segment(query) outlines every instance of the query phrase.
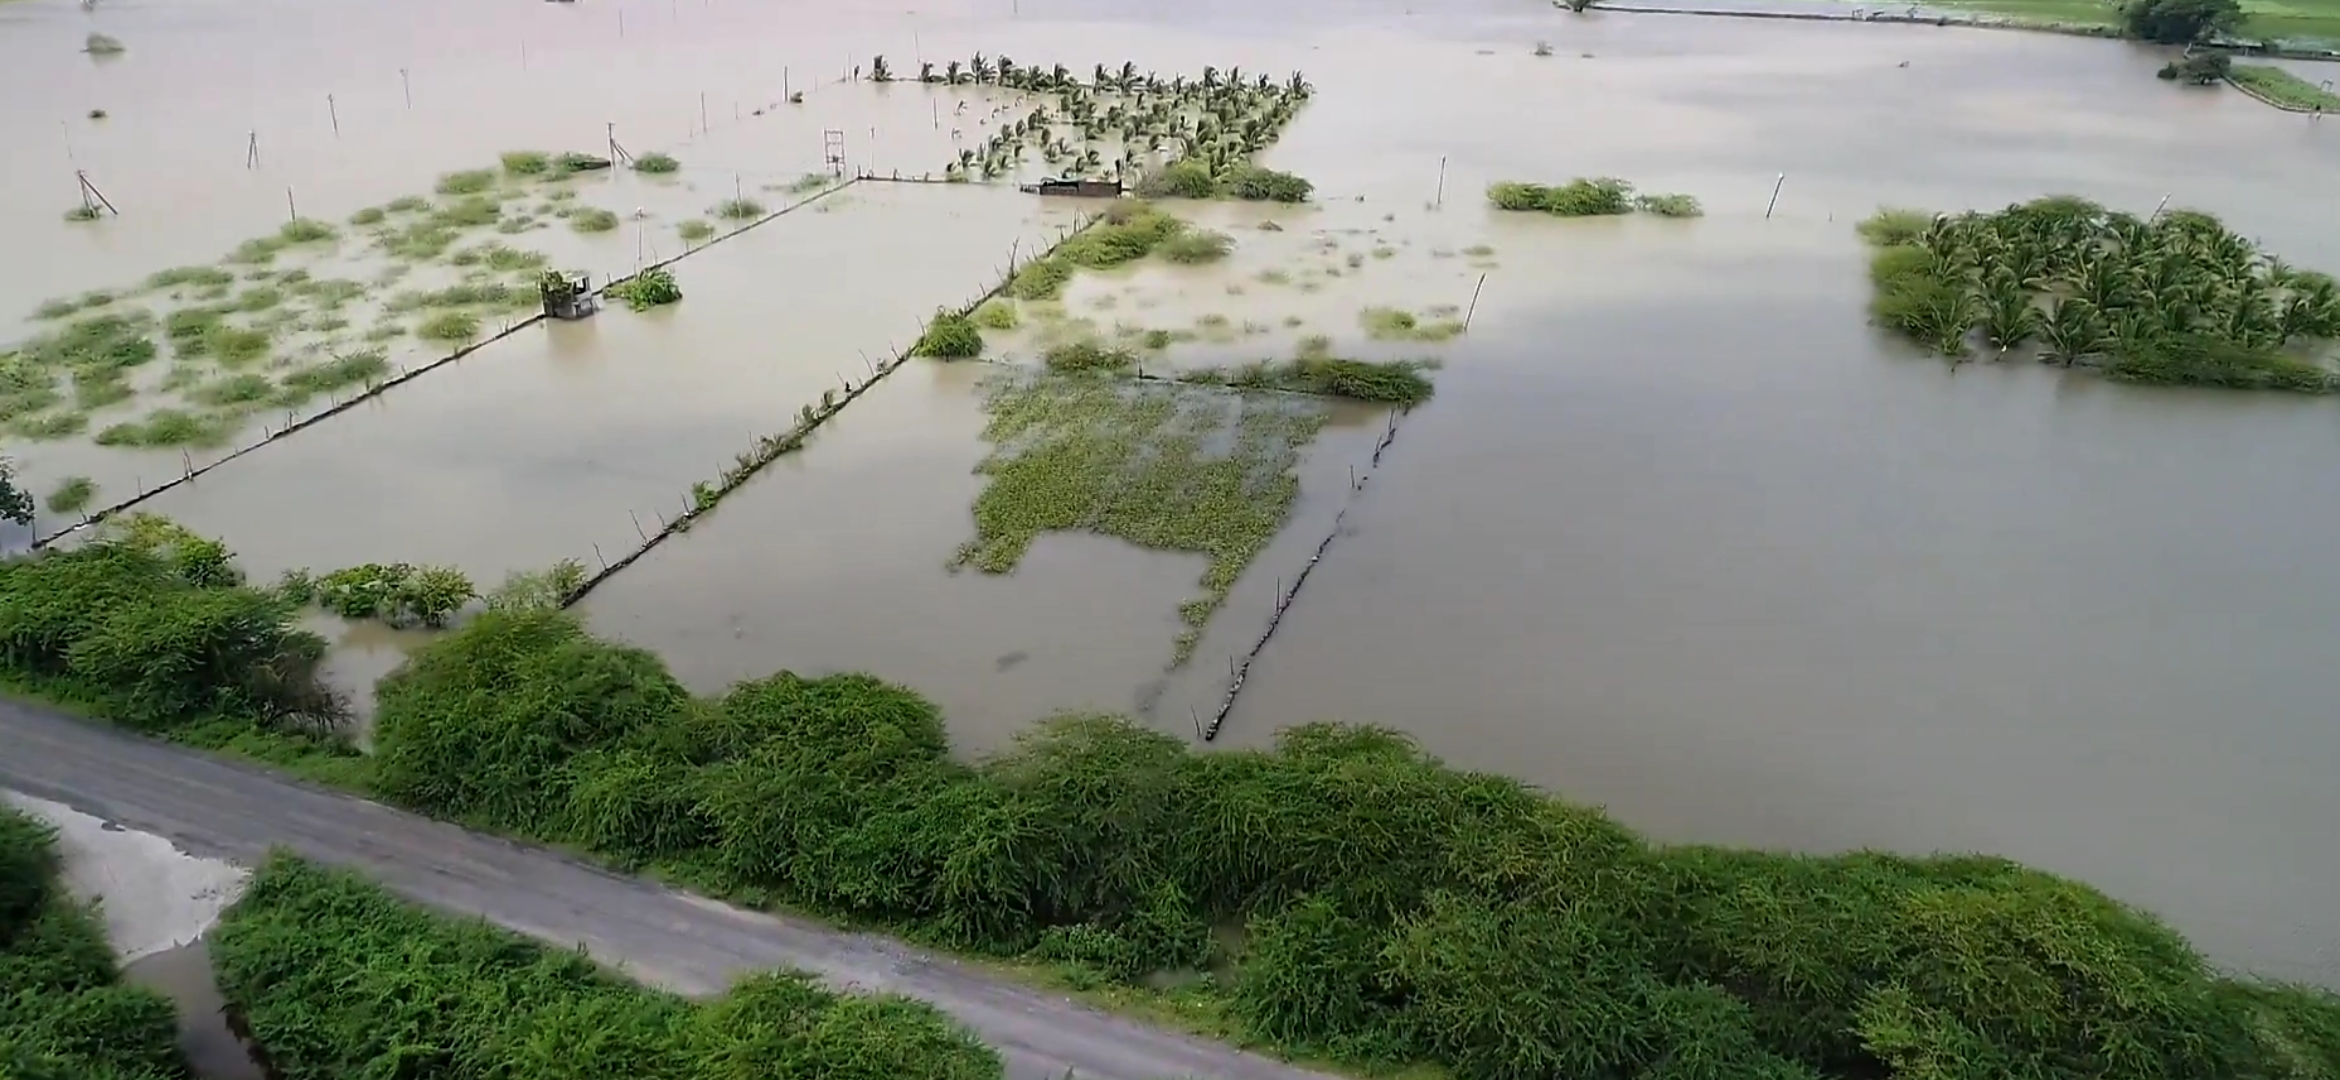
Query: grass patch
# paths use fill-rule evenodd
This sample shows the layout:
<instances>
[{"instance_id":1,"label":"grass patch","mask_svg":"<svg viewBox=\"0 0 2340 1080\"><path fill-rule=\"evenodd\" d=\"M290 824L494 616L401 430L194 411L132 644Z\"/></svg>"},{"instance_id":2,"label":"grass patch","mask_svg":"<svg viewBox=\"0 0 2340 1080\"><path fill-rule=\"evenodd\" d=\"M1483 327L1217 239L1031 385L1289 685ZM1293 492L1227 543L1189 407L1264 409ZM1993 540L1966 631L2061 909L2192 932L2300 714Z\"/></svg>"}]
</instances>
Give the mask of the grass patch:
<instances>
[{"instance_id":1,"label":"grass patch","mask_svg":"<svg viewBox=\"0 0 2340 1080\"><path fill-rule=\"evenodd\" d=\"M712 224L702 219L690 219L677 224L677 235L686 242L695 243L703 242L714 236L716 231Z\"/></svg>"},{"instance_id":2,"label":"grass patch","mask_svg":"<svg viewBox=\"0 0 2340 1080\"><path fill-rule=\"evenodd\" d=\"M2340 113L2340 94L2335 94L2284 69L2270 65L2234 64L2226 76L2239 86L2250 90L2280 106L2303 111L2321 111L2325 113Z\"/></svg>"},{"instance_id":3,"label":"grass patch","mask_svg":"<svg viewBox=\"0 0 2340 1080\"><path fill-rule=\"evenodd\" d=\"M495 171L487 169L476 169L448 173L439 177L433 188L437 194L451 196L477 195L494 189L497 177Z\"/></svg>"},{"instance_id":4,"label":"grass patch","mask_svg":"<svg viewBox=\"0 0 2340 1080\"><path fill-rule=\"evenodd\" d=\"M676 158L666 153L653 151L634 158L632 166L635 171L650 174L670 174L679 171L681 164Z\"/></svg>"},{"instance_id":5,"label":"grass patch","mask_svg":"<svg viewBox=\"0 0 2340 1080\"><path fill-rule=\"evenodd\" d=\"M1423 318L1400 308L1377 306L1364 309L1360 314L1360 322L1370 338L1377 341L1443 342L1460 335L1464 331L1460 320Z\"/></svg>"},{"instance_id":6,"label":"grass patch","mask_svg":"<svg viewBox=\"0 0 2340 1080\"><path fill-rule=\"evenodd\" d=\"M296 370L283 377L285 388L314 394L334 391L376 381L389 371L386 354L377 348L338 355L331 361Z\"/></svg>"},{"instance_id":7,"label":"grass patch","mask_svg":"<svg viewBox=\"0 0 2340 1080\"><path fill-rule=\"evenodd\" d=\"M215 407L244 406L267 400L276 394L278 388L268 377L254 373L237 373L202 385L187 395L193 403Z\"/></svg>"},{"instance_id":8,"label":"grass patch","mask_svg":"<svg viewBox=\"0 0 2340 1080\"><path fill-rule=\"evenodd\" d=\"M1027 301L1053 300L1059 297L1065 284L1072 278L1075 269L1069 263L1051 257L1033 261L1017 271L1011 279L1006 290L1007 294L1015 299Z\"/></svg>"},{"instance_id":9,"label":"grass patch","mask_svg":"<svg viewBox=\"0 0 2340 1080\"><path fill-rule=\"evenodd\" d=\"M1430 361L1363 361L1333 357L1323 351L1330 346L1312 347L1304 343L1300 357L1284 363L1261 362L1228 369L1206 369L1181 375L1183 381L1241 389L1274 390L1404 406L1418 405L1430 399L1434 386L1424 373L1437 365Z\"/></svg>"},{"instance_id":10,"label":"grass patch","mask_svg":"<svg viewBox=\"0 0 2340 1080\"><path fill-rule=\"evenodd\" d=\"M1213 231L1186 229L1162 242L1157 249L1163 258L1174 263L1192 265L1216 262L1224 258L1233 250L1233 239L1225 234Z\"/></svg>"},{"instance_id":11,"label":"grass patch","mask_svg":"<svg viewBox=\"0 0 2340 1080\"><path fill-rule=\"evenodd\" d=\"M389 214L411 214L431 210L431 203L425 197L417 196L403 196L392 200L383 207Z\"/></svg>"},{"instance_id":12,"label":"grass patch","mask_svg":"<svg viewBox=\"0 0 2340 1080\"><path fill-rule=\"evenodd\" d=\"M123 53L127 49L121 41L108 35L92 32L85 37L84 52L94 55L111 55Z\"/></svg>"},{"instance_id":13,"label":"grass patch","mask_svg":"<svg viewBox=\"0 0 2340 1080\"><path fill-rule=\"evenodd\" d=\"M1012 331L1020 325L1021 320L1017 305L1012 301L994 297L980 305L971 313L970 318L980 329L996 331Z\"/></svg>"},{"instance_id":14,"label":"grass patch","mask_svg":"<svg viewBox=\"0 0 2340 1080\"><path fill-rule=\"evenodd\" d=\"M241 328L222 323L208 327L203 336L201 353L212 357L223 366L241 366L259 359L268 353L272 339L267 331L255 328Z\"/></svg>"},{"instance_id":15,"label":"grass patch","mask_svg":"<svg viewBox=\"0 0 2340 1080\"><path fill-rule=\"evenodd\" d=\"M466 229L483 227L495 224L503 214L501 203L490 198L473 196L460 198L432 211L426 221L427 225L447 229Z\"/></svg>"},{"instance_id":16,"label":"grass patch","mask_svg":"<svg viewBox=\"0 0 2340 1080\"><path fill-rule=\"evenodd\" d=\"M1109 346L1088 339L1062 343L1049 348L1043 353L1043 362L1049 370L1062 373L1119 372L1135 367L1137 355L1129 349Z\"/></svg>"},{"instance_id":17,"label":"grass patch","mask_svg":"<svg viewBox=\"0 0 2340 1080\"><path fill-rule=\"evenodd\" d=\"M279 228L278 236L288 244L318 243L334 240L339 236L338 231L330 224L312 218L295 218Z\"/></svg>"},{"instance_id":18,"label":"grass patch","mask_svg":"<svg viewBox=\"0 0 2340 1080\"><path fill-rule=\"evenodd\" d=\"M1190 655L1200 632L1240 573L1281 527L1299 487L1292 468L1324 420L1324 409L1291 397L1233 395L1170 384L1081 378L1000 376L987 385L985 437L995 448L976 469L990 481L974 503L976 536L960 549L956 562L990 573L1011 572L1040 533L1057 530L1089 530L1151 548L1204 554L1211 561L1201 580L1203 595L1180 608L1187 630L1178 637L1175 658L1181 663Z\"/></svg>"},{"instance_id":19,"label":"grass patch","mask_svg":"<svg viewBox=\"0 0 2340 1080\"><path fill-rule=\"evenodd\" d=\"M926 326L911 350L911 355L944 359L968 359L980 356L985 346L980 331L973 318L948 311L938 311Z\"/></svg>"},{"instance_id":20,"label":"grass patch","mask_svg":"<svg viewBox=\"0 0 2340 1080\"><path fill-rule=\"evenodd\" d=\"M28 441L53 441L79 435L89 427L87 414L77 411L67 410L58 412L24 416L11 421L8 428Z\"/></svg>"},{"instance_id":21,"label":"grass patch","mask_svg":"<svg viewBox=\"0 0 2340 1080\"><path fill-rule=\"evenodd\" d=\"M535 305L539 299L534 292L501 282L488 280L459 283L435 290L406 290L393 295L384 308L393 315L425 310L460 309L519 310Z\"/></svg>"},{"instance_id":22,"label":"grass patch","mask_svg":"<svg viewBox=\"0 0 2340 1080\"><path fill-rule=\"evenodd\" d=\"M711 209L712 215L721 219L735 221L763 217L767 211L762 204L752 199L742 197L722 201Z\"/></svg>"},{"instance_id":23,"label":"grass patch","mask_svg":"<svg viewBox=\"0 0 2340 1080\"><path fill-rule=\"evenodd\" d=\"M500 164L505 174L522 177L537 177L551 173L553 166L553 155L542 151L525 150L506 152L500 155Z\"/></svg>"},{"instance_id":24,"label":"grass patch","mask_svg":"<svg viewBox=\"0 0 2340 1080\"><path fill-rule=\"evenodd\" d=\"M383 207L367 207L355 212L347 219L349 225L360 227L368 227L380 224L388 218L388 213Z\"/></svg>"},{"instance_id":25,"label":"grass patch","mask_svg":"<svg viewBox=\"0 0 2340 1080\"><path fill-rule=\"evenodd\" d=\"M173 447L214 447L224 444L238 426L237 418L227 414L200 414L164 407L136 421L116 424L99 431L93 440L99 445L150 448Z\"/></svg>"},{"instance_id":26,"label":"grass patch","mask_svg":"<svg viewBox=\"0 0 2340 1080\"><path fill-rule=\"evenodd\" d=\"M145 285L148 289L159 290L182 286L211 287L231 285L236 278L232 272L214 266L183 266L156 272L145 278Z\"/></svg>"},{"instance_id":27,"label":"grass patch","mask_svg":"<svg viewBox=\"0 0 2340 1080\"><path fill-rule=\"evenodd\" d=\"M85 203L69 209L61 215L64 221L77 223L98 221L102 215L94 205Z\"/></svg>"},{"instance_id":28,"label":"grass patch","mask_svg":"<svg viewBox=\"0 0 2340 1080\"><path fill-rule=\"evenodd\" d=\"M1632 184L1616 178L1580 178L1558 186L1513 182L1498 182L1488 189L1488 200L1497 208L1509 211L1540 212L1567 217L1624 215L1635 209Z\"/></svg>"},{"instance_id":29,"label":"grass patch","mask_svg":"<svg viewBox=\"0 0 2340 1080\"><path fill-rule=\"evenodd\" d=\"M1185 231L1183 222L1155 208L1142 204L1116 204L1107 211L1102 220L1064 241L1043 262L1061 262L1073 267L1108 269L1142 259Z\"/></svg>"},{"instance_id":30,"label":"grass patch","mask_svg":"<svg viewBox=\"0 0 2340 1080\"><path fill-rule=\"evenodd\" d=\"M277 307L284 301L283 293L277 288L263 286L245 290L235 298L234 309L245 312L258 312Z\"/></svg>"},{"instance_id":31,"label":"grass patch","mask_svg":"<svg viewBox=\"0 0 2340 1080\"><path fill-rule=\"evenodd\" d=\"M75 372L72 377L75 407L82 411L93 411L128 400L136 393L118 371L110 369L91 369Z\"/></svg>"},{"instance_id":32,"label":"grass patch","mask_svg":"<svg viewBox=\"0 0 2340 1080\"><path fill-rule=\"evenodd\" d=\"M476 315L460 310L441 311L431 316L418 325L415 332L420 337L430 341L453 344L467 343L478 338L481 332L481 322Z\"/></svg>"},{"instance_id":33,"label":"grass patch","mask_svg":"<svg viewBox=\"0 0 2340 1080\"><path fill-rule=\"evenodd\" d=\"M1635 197L1635 207L1642 212L1664 217L1679 218L1691 218L1703 216L1703 207L1694 196L1683 194L1645 194Z\"/></svg>"},{"instance_id":34,"label":"grass patch","mask_svg":"<svg viewBox=\"0 0 2340 1080\"><path fill-rule=\"evenodd\" d=\"M44 505L49 512L56 514L74 514L86 509L94 499L98 491L98 486L89 476L70 476L59 483L44 499Z\"/></svg>"},{"instance_id":35,"label":"grass patch","mask_svg":"<svg viewBox=\"0 0 2340 1080\"><path fill-rule=\"evenodd\" d=\"M573 213L568 219L569 227L580 233L601 233L615 230L621 221L614 212L598 208L584 208Z\"/></svg>"},{"instance_id":36,"label":"grass patch","mask_svg":"<svg viewBox=\"0 0 2340 1080\"><path fill-rule=\"evenodd\" d=\"M224 261L232 265L255 266L271 263L290 244L280 235L249 239L241 243L226 256Z\"/></svg>"}]
</instances>

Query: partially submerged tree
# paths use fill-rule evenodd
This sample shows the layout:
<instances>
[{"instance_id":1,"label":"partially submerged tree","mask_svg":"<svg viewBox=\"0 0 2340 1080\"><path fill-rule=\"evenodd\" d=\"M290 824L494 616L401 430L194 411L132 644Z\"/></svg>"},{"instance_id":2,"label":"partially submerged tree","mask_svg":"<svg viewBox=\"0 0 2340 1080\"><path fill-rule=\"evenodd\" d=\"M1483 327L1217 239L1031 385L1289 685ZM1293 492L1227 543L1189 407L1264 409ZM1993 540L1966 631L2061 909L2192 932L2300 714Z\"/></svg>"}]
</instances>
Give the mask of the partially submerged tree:
<instances>
[{"instance_id":1,"label":"partially submerged tree","mask_svg":"<svg viewBox=\"0 0 2340 1080\"><path fill-rule=\"evenodd\" d=\"M2216 34L2228 33L2240 26L2243 14L2237 0L2129 0L2122 8L2122 28L2132 37L2163 44L2189 44L2205 40Z\"/></svg>"},{"instance_id":2,"label":"partially submerged tree","mask_svg":"<svg viewBox=\"0 0 2340 1080\"><path fill-rule=\"evenodd\" d=\"M30 525L33 519L34 503L29 493L19 486L15 475L13 462L5 458L0 458L0 519L22 525Z\"/></svg>"}]
</instances>

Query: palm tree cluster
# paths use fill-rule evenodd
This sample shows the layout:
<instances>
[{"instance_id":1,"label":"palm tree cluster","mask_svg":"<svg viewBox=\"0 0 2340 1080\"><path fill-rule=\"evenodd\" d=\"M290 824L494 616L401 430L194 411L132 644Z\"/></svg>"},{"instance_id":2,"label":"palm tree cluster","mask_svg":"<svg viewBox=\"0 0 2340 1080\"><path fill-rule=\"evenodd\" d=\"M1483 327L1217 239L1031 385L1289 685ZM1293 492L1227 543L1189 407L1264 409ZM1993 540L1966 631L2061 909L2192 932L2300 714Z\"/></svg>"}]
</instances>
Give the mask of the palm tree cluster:
<instances>
[{"instance_id":1,"label":"palm tree cluster","mask_svg":"<svg viewBox=\"0 0 2340 1080\"><path fill-rule=\"evenodd\" d=\"M1115 68L1096 63L1086 82L1061 63L1050 68L1020 66L1005 54L994 59L979 53L966 62L921 63L920 82L949 85L984 85L1050 96L1022 117L1004 122L979 147L962 149L944 172L952 179L995 179L1007 174L1035 148L1054 171L1069 177L1122 176L1159 161L1189 160L1204 163L1215 177L1236 168L1273 143L1314 89L1297 70L1282 82L1266 74L1247 75L1239 68L1204 67L1198 79L1139 71L1133 62ZM882 55L871 62L872 79L891 82L893 73Z\"/></svg>"},{"instance_id":2,"label":"palm tree cluster","mask_svg":"<svg viewBox=\"0 0 2340 1080\"><path fill-rule=\"evenodd\" d=\"M2049 197L1987 213L1926 216L1910 211L1882 211L1861 225L1862 234L1879 247L1870 268L1877 291L1871 307L1878 320L1954 358L1965 355L1975 333L2001 357L2030 345L2048 363L2100 365L2111 376L2142 382L2274 387L2317 392L2334 389L2334 375L2314 355L2340 333L2340 286L2331 275L2289 266L2206 214L2179 210L2143 218L2073 197Z\"/></svg>"}]
</instances>

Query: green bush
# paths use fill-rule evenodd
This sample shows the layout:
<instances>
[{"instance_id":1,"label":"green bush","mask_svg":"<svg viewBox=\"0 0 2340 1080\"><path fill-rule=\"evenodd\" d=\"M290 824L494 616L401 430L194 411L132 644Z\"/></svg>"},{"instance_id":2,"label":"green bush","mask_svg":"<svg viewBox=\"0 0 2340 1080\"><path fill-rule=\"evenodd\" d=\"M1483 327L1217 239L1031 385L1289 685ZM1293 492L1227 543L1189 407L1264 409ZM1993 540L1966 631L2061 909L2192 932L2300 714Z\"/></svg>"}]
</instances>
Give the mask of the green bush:
<instances>
[{"instance_id":1,"label":"green bush","mask_svg":"<svg viewBox=\"0 0 2340 1080\"><path fill-rule=\"evenodd\" d=\"M655 267L640 272L609 287L608 294L626 303L631 310L639 312L679 301L683 296L672 270Z\"/></svg>"},{"instance_id":2,"label":"green bush","mask_svg":"<svg viewBox=\"0 0 2340 1080\"><path fill-rule=\"evenodd\" d=\"M13 678L71 696L103 702L118 720L155 732L183 727L220 715L258 716L266 723L326 724L338 719L338 706L316 676L326 646L322 639L293 628L293 610L270 592L246 588L224 572L225 552L209 541L180 550L145 549L130 540L116 539L0 563L0 665Z\"/></svg>"},{"instance_id":3,"label":"green bush","mask_svg":"<svg viewBox=\"0 0 2340 1080\"><path fill-rule=\"evenodd\" d=\"M965 315L947 311L937 311L911 349L912 355L948 359L965 359L981 356L984 346L980 330L972 319Z\"/></svg>"},{"instance_id":4,"label":"green bush","mask_svg":"<svg viewBox=\"0 0 2340 1080\"><path fill-rule=\"evenodd\" d=\"M1170 262L1189 265L1215 262L1226 257L1234 247L1232 238L1222 233L1211 231L1186 230L1160 244L1159 253Z\"/></svg>"},{"instance_id":5,"label":"green bush","mask_svg":"<svg viewBox=\"0 0 2340 1080\"><path fill-rule=\"evenodd\" d=\"M263 865L212 936L211 949L222 995L245 1020L282 1080L332 1080L377 1075L391 1062L399 1075L448 1079L573 1076L638 1080L760 1080L777 1077L819 1077L840 1080L996 1080L1002 1072L998 1057L928 1006L892 997L845 997L822 990L810 977L788 973L751 976L718 1000L699 1005L624 982L580 954L548 949L479 923L443 917L401 904L377 887L278 854Z\"/></svg>"},{"instance_id":6,"label":"green bush","mask_svg":"<svg viewBox=\"0 0 2340 1080\"><path fill-rule=\"evenodd\" d=\"M1043 258L1029 263L1013 275L1006 290L1010 297L1020 300L1047 300L1059 297L1064 286L1074 274L1074 268L1067 262L1053 258Z\"/></svg>"},{"instance_id":7,"label":"green bush","mask_svg":"<svg viewBox=\"0 0 2340 1080\"><path fill-rule=\"evenodd\" d=\"M0 1076L29 1079L177 1080L188 1074L178 1048L176 1013L168 999L145 989L122 985L98 917L66 896L59 880L61 865L51 830L15 809L0 804Z\"/></svg>"},{"instance_id":8,"label":"green bush","mask_svg":"<svg viewBox=\"0 0 2340 1080\"><path fill-rule=\"evenodd\" d=\"M1293 174L1255 165L1240 165L1231 170L1223 182L1223 189L1235 198L1252 201L1270 201L1282 203L1300 203L1308 201L1313 192L1313 185L1308 180Z\"/></svg>"},{"instance_id":9,"label":"green bush","mask_svg":"<svg viewBox=\"0 0 2340 1080\"><path fill-rule=\"evenodd\" d=\"M1146 198L1167 198L1210 199L1218 193L1218 183L1207 164L1198 160L1181 159L1149 174L1138 185L1137 194Z\"/></svg>"},{"instance_id":10,"label":"green bush","mask_svg":"<svg viewBox=\"0 0 2340 1080\"><path fill-rule=\"evenodd\" d=\"M672 156L661 152L650 152L635 158L632 167L637 171L649 174L670 174L678 171L681 167L679 161Z\"/></svg>"}]
</instances>

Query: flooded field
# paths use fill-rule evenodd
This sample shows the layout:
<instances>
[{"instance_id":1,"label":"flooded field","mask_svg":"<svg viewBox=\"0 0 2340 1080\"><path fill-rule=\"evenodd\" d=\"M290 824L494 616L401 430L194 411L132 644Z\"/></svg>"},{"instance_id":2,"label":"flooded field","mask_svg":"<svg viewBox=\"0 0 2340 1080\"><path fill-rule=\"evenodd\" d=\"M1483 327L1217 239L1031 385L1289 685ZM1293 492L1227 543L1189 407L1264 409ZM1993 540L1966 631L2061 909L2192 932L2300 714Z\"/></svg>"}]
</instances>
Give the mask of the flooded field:
<instances>
[{"instance_id":1,"label":"flooded field","mask_svg":"<svg viewBox=\"0 0 2340 1080\"><path fill-rule=\"evenodd\" d=\"M622 223L597 235L558 225L483 235L604 278L682 249L679 227L730 197L780 204L840 144L849 169L927 174L986 137L998 91L851 82L880 53L900 72L980 52L1045 63L1306 74L1318 92L1265 162L1316 181L1310 207L1176 206L1175 213L1232 240L1225 259L1080 274L1057 300L1018 303L987 364L912 364L585 603L595 628L653 648L699 689L774 670L868 669L933 695L968 749L992 749L1052 709L1137 710L1174 733L1216 713L1229 675L1346 507L1339 535L1257 662L1221 741L1252 746L1288 723L1331 717L1403 727L1452 760L1543 782L1667 838L1816 848L1988 849L2078 876L2164 914L2223 963L2340 985L2329 896L2340 892L2328 766L2340 753L2320 692L2340 582L2328 561L2340 421L2330 400L2134 388L2033 365L1949 367L1866 326L1864 255L1850 225L1882 204L1955 211L2068 191L2143 215L2162 202L2210 211L2296 264L2340 270L2340 239L2321 180L2340 173L2340 127L2154 80L2163 55L2115 43L1996 32L1565 13L1493 0L1413 15L1395 4L1148 8L982 0L914 14L717 3L388 7L219 0L74 7L35 0L0 7L1 133L29 151L0 163L5 225L30 253L0 272L15 338L39 332L38 303L205 263L285 224L285 191L332 223L518 149L669 151L683 170L557 181ZM617 550L856 365L907 343L927 312L971 297L1077 213L998 189L863 183L682 262L679 306L526 330L146 506L229 542L256 573L389 559L457 565L479 578ZM1297 455L1291 519L1244 568L1178 668L1170 666L1207 561L1076 531L1043 533L1008 574L952 569L986 488L983 383L1082 338L1129 349L1147 375L1181 377L1304 353L1435 362L1436 393L1373 468L1386 409L1335 408ZM1487 184L1608 174L1703 201L1705 218L1572 221L1488 210ZM181 460L9 437L35 488L78 474L122 494ZM355 627L335 663L352 680L387 669L409 637ZM67 224L78 168L124 209L121 218ZM445 258L366 302L467 274ZM127 43L115 58L77 51L91 28ZM533 187L508 217L553 201Z\"/></svg>"}]
</instances>

